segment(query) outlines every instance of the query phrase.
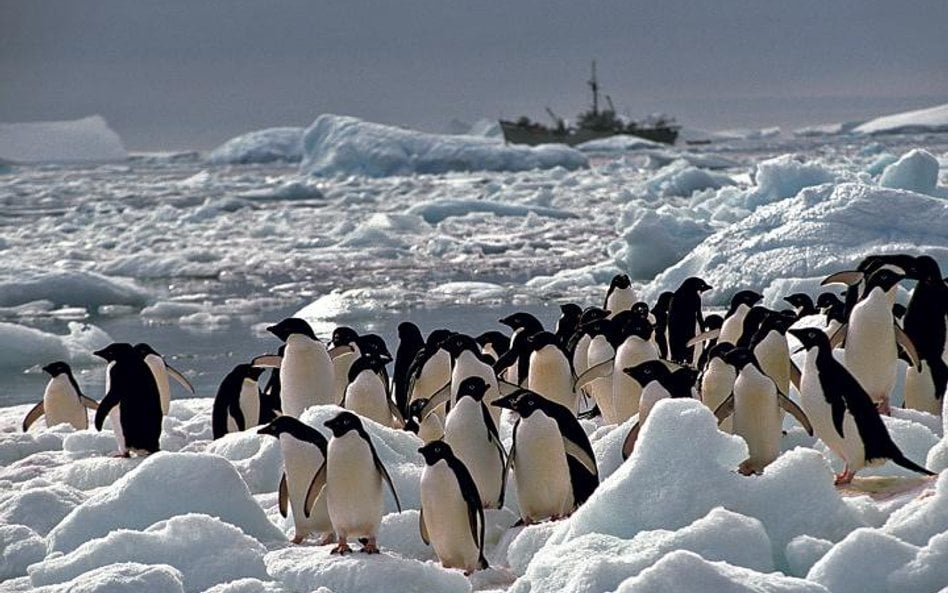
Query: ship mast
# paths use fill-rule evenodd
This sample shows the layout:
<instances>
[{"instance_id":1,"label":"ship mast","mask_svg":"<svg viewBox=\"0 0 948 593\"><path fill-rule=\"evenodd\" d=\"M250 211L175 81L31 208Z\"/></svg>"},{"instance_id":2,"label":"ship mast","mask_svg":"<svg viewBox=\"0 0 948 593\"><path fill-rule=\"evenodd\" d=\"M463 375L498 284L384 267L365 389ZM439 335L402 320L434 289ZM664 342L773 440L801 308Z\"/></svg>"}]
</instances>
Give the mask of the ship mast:
<instances>
[{"instance_id":1,"label":"ship mast","mask_svg":"<svg viewBox=\"0 0 948 593\"><path fill-rule=\"evenodd\" d=\"M598 85L596 73L596 62L597 61L593 60L592 65L592 78L588 82L593 94L593 115L598 115Z\"/></svg>"}]
</instances>

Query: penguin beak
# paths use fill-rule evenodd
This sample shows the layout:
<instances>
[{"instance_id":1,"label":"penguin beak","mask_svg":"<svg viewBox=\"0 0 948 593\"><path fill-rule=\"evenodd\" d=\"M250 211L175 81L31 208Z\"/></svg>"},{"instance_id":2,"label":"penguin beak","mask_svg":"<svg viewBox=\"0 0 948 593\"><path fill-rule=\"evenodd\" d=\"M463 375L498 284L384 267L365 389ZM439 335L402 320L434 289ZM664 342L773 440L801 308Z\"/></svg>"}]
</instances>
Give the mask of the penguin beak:
<instances>
[{"instance_id":1,"label":"penguin beak","mask_svg":"<svg viewBox=\"0 0 948 593\"><path fill-rule=\"evenodd\" d=\"M515 410L514 403L519 395L520 394L514 393L498 399L494 400L490 405L497 407L506 409Z\"/></svg>"}]
</instances>

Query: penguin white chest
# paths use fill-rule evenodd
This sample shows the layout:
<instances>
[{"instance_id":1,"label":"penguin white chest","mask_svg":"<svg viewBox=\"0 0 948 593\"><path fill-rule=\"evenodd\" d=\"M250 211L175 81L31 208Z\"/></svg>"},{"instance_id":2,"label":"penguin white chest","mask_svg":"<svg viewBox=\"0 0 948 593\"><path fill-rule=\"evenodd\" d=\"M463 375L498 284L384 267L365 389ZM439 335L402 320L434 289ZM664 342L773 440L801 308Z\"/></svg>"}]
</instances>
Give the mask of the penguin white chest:
<instances>
[{"instance_id":1,"label":"penguin white chest","mask_svg":"<svg viewBox=\"0 0 948 593\"><path fill-rule=\"evenodd\" d=\"M753 352L765 374L771 378L781 393L789 394L790 382L790 355L786 337L777 331L771 331L754 347Z\"/></svg>"},{"instance_id":2,"label":"penguin white chest","mask_svg":"<svg viewBox=\"0 0 948 593\"><path fill-rule=\"evenodd\" d=\"M286 477L288 497L296 534L303 537L312 533L324 533L333 530L329 519L325 492L317 501L308 518L305 515L305 500L310 485L316 472L325 461L318 447L312 444L295 438L288 434L281 434L279 440L284 460L284 472Z\"/></svg>"},{"instance_id":3,"label":"penguin white chest","mask_svg":"<svg viewBox=\"0 0 948 593\"><path fill-rule=\"evenodd\" d=\"M435 353L424 363L420 373L415 382L409 399L429 398L433 395L451 380L451 355L445 350L441 349Z\"/></svg>"},{"instance_id":4,"label":"penguin white chest","mask_svg":"<svg viewBox=\"0 0 948 593\"><path fill-rule=\"evenodd\" d=\"M848 463L851 469L856 470L864 466L864 448L854 419L848 409L844 413L842 427L844 432L841 436L837 430L832 418L832 409L824 394L816 363L816 353L812 350L807 352L802 373L800 390L802 408L810 421L815 435L823 441L827 446Z\"/></svg>"},{"instance_id":5,"label":"penguin white chest","mask_svg":"<svg viewBox=\"0 0 948 593\"><path fill-rule=\"evenodd\" d=\"M528 377L528 389L539 393L545 397L568 408L575 413L577 405L576 398L572 385L572 374L567 360L555 346L546 346L531 354L530 359Z\"/></svg>"},{"instance_id":6,"label":"penguin white chest","mask_svg":"<svg viewBox=\"0 0 948 593\"><path fill-rule=\"evenodd\" d=\"M239 396L239 405L244 418L246 428L250 428L258 425L260 420L260 398L256 381L248 379L243 379L241 386L241 390Z\"/></svg>"},{"instance_id":7,"label":"penguin white chest","mask_svg":"<svg viewBox=\"0 0 948 593\"><path fill-rule=\"evenodd\" d=\"M530 417L521 419L517 430L514 466L518 497L522 516L527 519L536 520L554 516L561 516L570 511L573 502L572 489L564 445L556 422L541 412L534 412Z\"/></svg>"},{"instance_id":8,"label":"penguin white chest","mask_svg":"<svg viewBox=\"0 0 948 593\"><path fill-rule=\"evenodd\" d=\"M355 413L388 427L392 427L392 417L388 403L386 387L377 373L370 371L365 371L358 374L354 381L346 387L345 398L345 407Z\"/></svg>"},{"instance_id":9,"label":"penguin white chest","mask_svg":"<svg viewBox=\"0 0 948 593\"><path fill-rule=\"evenodd\" d=\"M52 378L48 383L43 396L44 416L47 427L51 427L61 423L68 423L77 429L86 429L88 425L88 416L85 408L80 401L79 397L65 373Z\"/></svg>"},{"instance_id":10,"label":"penguin white chest","mask_svg":"<svg viewBox=\"0 0 948 593\"><path fill-rule=\"evenodd\" d=\"M642 389L640 384L623 372L623 369L635 366L645 361L658 359L658 350L653 342L643 340L637 336L632 336L620 345L616 352L613 368L612 383L613 391L612 398L617 423L623 422L638 412Z\"/></svg>"},{"instance_id":11,"label":"penguin white chest","mask_svg":"<svg viewBox=\"0 0 948 593\"><path fill-rule=\"evenodd\" d=\"M876 287L852 309L847 329L845 347L845 362L847 367L867 391L874 402L880 402L888 397L895 383L897 370L897 351L894 326L889 300L884 291Z\"/></svg>"},{"instance_id":12,"label":"penguin white chest","mask_svg":"<svg viewBox=\"0 0 948 593\"><path fill-rule=\"evenodd\" d=\"M617 421L615 409L613 402L613 375L597 378L587 385L586 389L596 402L599 407L606 424L615 424ZM614 358L616 352L605 336L599 335L592 339L588 348L587 362L590 368Z\"/></svg>"},{"instance_id":13,"label":"penguin white chest","mask_svg":"<svg viewBox=\"0 0 948 593\"><path fill-rule=\"evenodd\" d=\"M375 466L372 453L367 442L356 431L351 431L340 437L333 437L329 443L327 454L327 498L328 510L334 531L341 537L351 538L364 537L371 538L375 537L382 518L383 506L383 487L382 478Z\"/></svg>"},{"instance_id":14,"label":"penguin white chest","mask_svg":"<svg viewBox=\"0 0 948 593\"><path fill-rule=\"evenodd\" d=\"M490 436L484 421L481 404L466 396L460 400L448 415L445 430L444 439L471 473L484 507L493 508L498 506L502 487L503 465L498 449L490 440Z\"/></svg>"},{"instance_id":15,"label":"penguin white chest","mask_svg":"<svg viewBox=\"0 0 948 593\"><path fill-rule=\"evenodd\" d=\"M743 332L743 326L746 316L750 309L747 305L742 303L738 305L733 314L729 316L723 321L718 338L718 343L728 343L736 345Z\"/></svg>"},{"instance_id":16,"label":"penguin white chest","mask_svg":"<svg viewBox=\"0 0 948 593\"><path fill-rule=\"evenodd\" d=\"M334 373L328 353L322 344L300 334L293 334L287 339L283 360L280 368L281 398L284 413L297 418L308 406L334 403Z\"/></svg>"},{"instance_id":17,"label":"penguin white chest","mask_svg":"<svg viewBox=\"0 0 948 593\"><path fill-rule=\"evenodd\" d=\"M432 465L426 466L421 476L421 502L424 513L425 524L431 543L443 565L473 570L477 567L479 556L478 544L473 537L468 519L468 506L462 495L455 474L443 459Z\"/></svg>"},{"instance_id":18,"label":"penguin white chest","mask_svg":"<svg viewBox=\"0 0 948 593\"><path fill-rule=\"evenodd\" d=\"M776 459L780 451L781 424L782 416L778 403L776 389L772 380L749 364L738 376L734 385L734 409L733 432L745 439L749 450L749 457L745 464L746 468L757 473Z\"/></svg>"}]
</instances>

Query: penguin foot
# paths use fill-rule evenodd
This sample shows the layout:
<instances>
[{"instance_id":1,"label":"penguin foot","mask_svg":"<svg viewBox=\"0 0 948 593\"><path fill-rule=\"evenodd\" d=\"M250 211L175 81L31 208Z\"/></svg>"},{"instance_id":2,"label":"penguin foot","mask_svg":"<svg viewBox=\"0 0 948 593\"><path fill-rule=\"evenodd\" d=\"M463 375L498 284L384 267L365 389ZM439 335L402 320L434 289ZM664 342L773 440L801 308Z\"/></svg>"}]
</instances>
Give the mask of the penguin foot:
<instances>
[{"instance_id":1,"label":"penguin foot","mask_svg":"<svg viewBox=\"0 0 948 593\"><path fill-rule=\"evenodd\" d=\"M891 408L890 403L888 397L886 397L876 404L877 409L880 415L891 416Z\"/></svg>"},{"instance_id":2,"label":"penguin foot","mask_svg":"<svg viewBox=\"0 0 948 593\"><path fill-rule=\"evenodd\" d=\"M302 543L304 539L304 536L297 534L292 538L291 543L292 543L297 545Z\"/></svg>"},{"instance_id":3,"label":"penguin foot","mask_svg":"<svg viewBox=\"0 0 948 593\"><path fill-rule=\"evenodd\" d=\"M335 534L330 532L330 533L324 535L317 541L317 545L322 546L330 544L335 541Z\"/></svg>"},{"instance_id":4,"label":"penguin foot","mask_svg":"<svg viewBox=\"0 0 948 593\"><path fill-rule=\"evenodd\" d=\"M343 541L342 541L330 552L332 556L333 555L339 555L344 556L344 555L352 553L352 549Z\"/></svg>"},{"instance_id":5,"label":"penguin foot","mask_svg":"<svg viewBox=\"0 0 948 593\"><path fill-rule=\"evenodd\" d=\"M850 471L847 466L842 473L836 475L834 483L837 486L850 484L852 482L855 475L855 471Z\"/></svg>"},{"instance_id":6,"label":"penguin foot","mask_svg":"<svg viewBox=\"0 0 948 593\"><path fill-rule=\"evenodd\" d=\"M117 451L113 453L112 452L111 457L116 458L130 458L132 454L128 451Z\"/></svg>"},{"instance_id":7,"label":"penguin foot","mask_svg":"<svg viewBox=\"0 0 948 593\"><path fill-rule=\"evenodd\" d=\"M753 468L749 461L745 461L740 464L738 468L738 472L742 475L747 476L753 475L757 475L761 472L759 472Z\"/></svg>"},{"instance_id":8,"label":"penguin foot","mask_svg":"<svg viewBox=\"0 0 948 593\"><path fill-rule=\"evenodd\" d=\"M368 538L367 542L363 546L360 551L367 554L379 554L380 552L379 548L377 547L375 538Z\"/></svg>"}]
</instances>

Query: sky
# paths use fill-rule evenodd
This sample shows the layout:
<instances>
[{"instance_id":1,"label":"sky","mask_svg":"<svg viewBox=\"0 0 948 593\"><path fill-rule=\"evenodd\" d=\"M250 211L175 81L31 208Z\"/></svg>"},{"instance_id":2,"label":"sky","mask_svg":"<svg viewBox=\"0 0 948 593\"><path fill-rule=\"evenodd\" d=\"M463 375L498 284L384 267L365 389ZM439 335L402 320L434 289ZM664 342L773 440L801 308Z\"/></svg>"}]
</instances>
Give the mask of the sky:
<instances>
[{"instance_id":1,"label":"sky","mask_svg":"<svg viewBox=\"0 0 948 593\"><path fill-rule=\"evenodd\" d=\"M446 130L450 122L527 115L544 121L546 105L569 119L587 106L590 62L597 59L600 82L619 112L635 118L662 111L686 126L707 129L793 127L859 119L948 102L948 0L522 0L453 2L449 0L0 0L0 122L43 121L102 114L132 150L207 149L245 131L280 125L309 125L320 113L336 113L432 131Z\"/></svg>"}]
</instances>

